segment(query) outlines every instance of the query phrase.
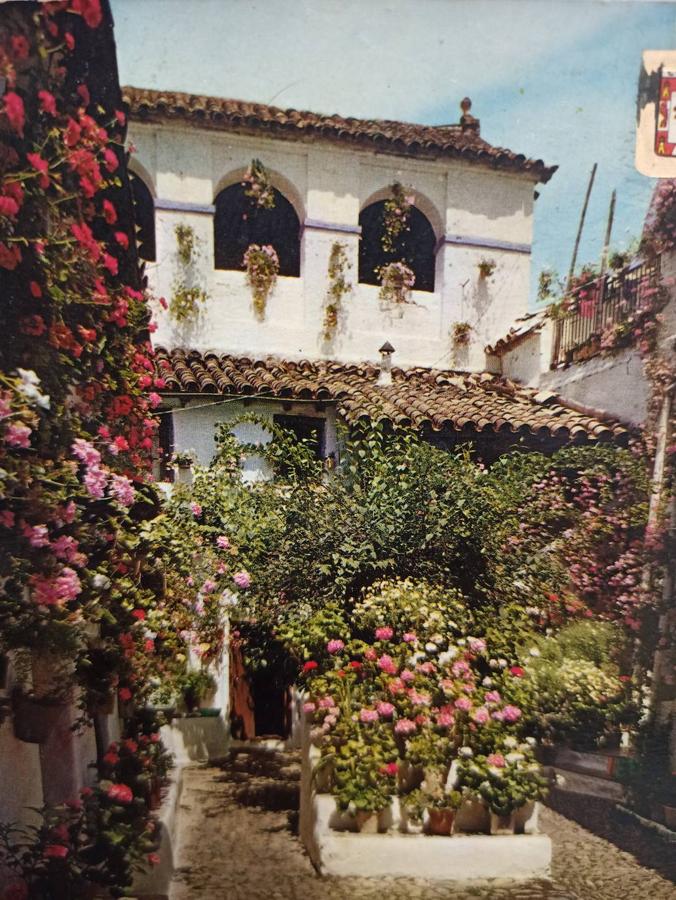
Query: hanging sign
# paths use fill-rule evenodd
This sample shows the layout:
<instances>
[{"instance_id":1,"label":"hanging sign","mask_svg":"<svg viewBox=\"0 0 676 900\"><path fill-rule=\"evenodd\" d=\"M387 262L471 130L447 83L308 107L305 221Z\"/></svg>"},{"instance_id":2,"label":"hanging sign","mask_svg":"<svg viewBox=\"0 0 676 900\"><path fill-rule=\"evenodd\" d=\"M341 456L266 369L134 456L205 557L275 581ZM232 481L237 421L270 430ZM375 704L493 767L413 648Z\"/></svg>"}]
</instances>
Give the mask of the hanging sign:
<instances>
[{"instance_id":1,"label":"hanging sign","mask_svg":"<svg viewBox=\"0 0 676 900\"><path fill-rule=\"evenodd\" d=\"M638 117L636 151L636 166L639 172L652 177L676 178L676 51L645 51L643 55L643 67L639 81L638 100Z\"/></svg>"}]
</instances>

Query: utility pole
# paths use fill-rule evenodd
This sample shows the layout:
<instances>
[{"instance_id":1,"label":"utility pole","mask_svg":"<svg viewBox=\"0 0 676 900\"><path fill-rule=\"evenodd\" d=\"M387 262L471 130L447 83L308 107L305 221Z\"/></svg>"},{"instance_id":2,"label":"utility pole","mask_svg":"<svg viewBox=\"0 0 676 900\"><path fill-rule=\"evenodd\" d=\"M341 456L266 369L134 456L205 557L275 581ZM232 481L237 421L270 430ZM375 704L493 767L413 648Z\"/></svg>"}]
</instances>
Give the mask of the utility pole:
<instances>
[{"instance_id":1,"label":"utility pole","mask_svg":"<svg viewBox=\"0 0 676 900\"><path fill-rule=\"evenodd\" d=\"M582 210L577 234L574 246L573 254L568 276L566 290L569 291L572 281L577 260L577 257L587 211L589 201L597 169L598 164L594 163L589 180Z\"/></svg>"}]
</instances>

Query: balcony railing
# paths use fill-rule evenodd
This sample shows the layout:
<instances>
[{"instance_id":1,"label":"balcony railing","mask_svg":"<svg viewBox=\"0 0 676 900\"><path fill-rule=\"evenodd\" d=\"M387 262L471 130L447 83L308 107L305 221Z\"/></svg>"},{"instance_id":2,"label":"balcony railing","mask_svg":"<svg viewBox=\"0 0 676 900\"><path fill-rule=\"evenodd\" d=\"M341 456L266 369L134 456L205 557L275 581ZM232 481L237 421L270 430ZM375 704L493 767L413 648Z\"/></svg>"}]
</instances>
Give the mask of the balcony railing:
<instances>
[{"instance_id":1,"label":"balcony railing","mask_svg":"<svg viewBox=\"0 0 676 900\"><path fill-rule=\"evenodd\" d=\"M565 298L561 316L555 322L552 361L550 365L554 368L593 356L602 349L602 338L613 326L622 324L653 306L660 279L660 257L646 261L636 262L617 272L607 274L578 287Z\"/></svg>"}]
</instances>

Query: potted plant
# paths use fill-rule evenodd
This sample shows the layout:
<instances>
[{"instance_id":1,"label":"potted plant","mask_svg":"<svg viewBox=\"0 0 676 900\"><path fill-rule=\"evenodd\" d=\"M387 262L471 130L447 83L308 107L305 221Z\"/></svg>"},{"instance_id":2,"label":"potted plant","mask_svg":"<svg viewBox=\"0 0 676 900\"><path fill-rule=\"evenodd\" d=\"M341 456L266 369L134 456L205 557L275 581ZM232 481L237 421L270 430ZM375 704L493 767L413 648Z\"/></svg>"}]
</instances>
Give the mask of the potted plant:
<instances>
[{"instance_id":1,"label":"potted plant","mask_svg":"<svg viewBox=\"0 0 676 900\"><path fill-rule=\"evenodd\" d=\"M189 714L193 714L197 712L201 701L211 692L215 691L215 683L213 677L203 669L198 669L187 672L181 680L181 689L184 703Z\"/></svg>"},{"instance_id":2,"label":"potted plant","mask_svg":"<svg viewBox=\"0 0 676 900\"><path fill-rule=\"evenodd\" d=\"M389 779L381 774L376 766L372 757L362 756L336 767L334 772L336 805L339 811L346 811L353 816L356 831L367 834L377 834L382 828L382 814L391 804L391 784Z\"/></svg>"},{"instance_id":3,"label":"potted plant","mask_svg":"<svg viewBox=\"0 0 676 900\"><path fill-rule=\"evenodd\" d=\"M464 346L468 344L470 339L471 326L470 323L464 321L462 322L454 322L452 334L454 343L459 346Z\"/></svg>"},{"instance_id":4,"label":"potted plant","mask_svg":"<svg viewBox=\"0 0 676 900\"><path fill-rule=\"evenodd\" d=\"M381 286L379 294L381 300L399 305L410 303L410 295L415 283L415 274L404 262L400 261L381 266L376 270L381 282Z\"/></svg>"},{"instance_id":5,"label":"potted plant","mask_svg":"<svg viewBox=\"0 0 676 900\"><path fill-rule=\"evenodd\" d=\"M192 482L192 474L191 470L194 463L195 453L189 450L176 452L172 455L171 460L174 470L176 483L183 483L188 484Z\"/></svg>"},{"instance_id":6,"label":"potted plant","mask_svg":"<svg viewBox=\"0 0 676 900\"><path fill-rule=\"evenodd\" d=\"M478 263L479 274L481 279L487 279L493 274L496 268L496 263L493 259L483 258Z\"/></svg>"}]
</instances>

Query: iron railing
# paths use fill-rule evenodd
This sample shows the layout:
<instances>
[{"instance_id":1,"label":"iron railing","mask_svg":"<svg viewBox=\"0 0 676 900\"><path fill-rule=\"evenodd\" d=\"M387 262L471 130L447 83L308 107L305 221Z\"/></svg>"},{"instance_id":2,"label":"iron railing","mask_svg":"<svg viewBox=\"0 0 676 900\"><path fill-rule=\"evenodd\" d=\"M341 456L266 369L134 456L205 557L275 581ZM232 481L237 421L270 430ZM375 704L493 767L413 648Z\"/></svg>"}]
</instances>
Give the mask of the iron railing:
<instances>
[{"instance_id":1,"label":"iron railing","mask_svg":"<svg viewBox=\"0 0 676 900\"><path fill-rule=\"evenodd\" d=\"M565 298L561 315L554 323L553 349L551 367L555 368L583 358L588 358L601 350L603 335L614 326L628 321L635 315L652 307L660 281L660 257L646 261L638 261L617 272L609 273L578 287Z\"/></svg>"}]
</instances>

